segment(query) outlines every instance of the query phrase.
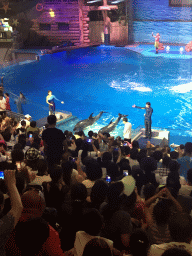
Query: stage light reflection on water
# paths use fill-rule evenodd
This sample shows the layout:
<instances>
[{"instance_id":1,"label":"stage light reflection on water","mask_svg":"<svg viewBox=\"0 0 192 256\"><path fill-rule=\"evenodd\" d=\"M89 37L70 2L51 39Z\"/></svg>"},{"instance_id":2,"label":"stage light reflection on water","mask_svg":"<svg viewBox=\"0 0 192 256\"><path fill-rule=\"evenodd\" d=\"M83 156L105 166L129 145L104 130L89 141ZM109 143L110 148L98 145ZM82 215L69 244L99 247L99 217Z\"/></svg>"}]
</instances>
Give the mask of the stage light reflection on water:
<instances>
[{"instance_id":1,"label":"stage light reflection on water","mask_svg":"<svg viewBox=\"0 0 192 256\"><path fill-rule=\"evenodd\" d=\"M192 72L191 59L183 59L163 58L160 54L155 57L147 57L140 54L121 47L105 47L104 46L73 50L67 53L65 52L42 56L40 61L14 67L7 69L1 71L5 73L4 83L10 90L17 94L21 91L34 102L39 103L46 108L45 98L47 94L47 90L51 89L56 97L65 101L65 105L56 102L57 108L69 111L78 118L69 125L69 130L73 130L74 126L79 120L88 118L90 114L96 115L102 110L107 112L97 123L85 130L85 134L89 129L96 131L108 124L112 118L116 119L119 113L127 115L134 128L143 123L145 111L131 108L133 104L140 106L145 106L146 101L150 101L154 111L152 121L152 126L157 127L166 128L170 130L172 136L183 136L184 140L192 135L191 129L192 125ZM31 114L34 119L38 119L41 109L37 107L32 108L27 105L24 108L26 112ZM118 135L122 136L124 124L121 121L113 133L114 136ZM12 101L12 109L16 108Z\"/></svg>"}]
</instances>

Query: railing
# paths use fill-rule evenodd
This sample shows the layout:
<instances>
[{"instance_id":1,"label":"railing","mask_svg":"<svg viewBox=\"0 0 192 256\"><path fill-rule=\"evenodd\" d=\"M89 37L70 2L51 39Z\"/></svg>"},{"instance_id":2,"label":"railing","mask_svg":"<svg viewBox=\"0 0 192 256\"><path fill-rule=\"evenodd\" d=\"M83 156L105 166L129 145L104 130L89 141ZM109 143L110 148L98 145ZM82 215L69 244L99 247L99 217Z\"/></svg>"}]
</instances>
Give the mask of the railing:
<instances>
[{"instance_id":1,"label":"railing","mask_svg":"<svg viewBox=\"0 0 192 256\"><path fill-rule=\"evenodd\" d=\"M27 98L26 99L25 110L25 114L30 114L34 120L38 120L48 116L49 114L49 107L47 106L45 106L39 103L34 102L31 100ZM20 97L8 89L5 91L8 92L10 96L10 101L14 101L14 102ZM18 121L18 119L20 120L24 118L24 115L16 113L16 111L11 111L10 112L10 116L14 116ZM72 115L72 113L68 111L56 109L56 112L60 112L67 115ZM15 109L16 110L16 106Z\"/></svg>"},{"instance_id":2,"label":"railing","mask_svg":"<svg viewBox=\"0 0 192 256\"><path fill-rule=\"evenodd\" d=\"M25 61L28 62L37 61L35 60L28 60L25 58L22 59L21 57L20 59L12 60L13 61L4 62L1 66L1 68L5 68L12 65L19 65L20 63Z\"/></svg>"},{"instance_id":3,"label":"railing","mask_svg":"<svg viewBox=\"0 0 192 256\"><path fill-rule=\"evenodd\" d=\"M17 120L15 121L20 121L24 119L26 117L22 114L16 113L17 112L9 111L7 109L6 114L7 112L7 116L11 117L15 119Z\"/></svg>"}]
</instances>

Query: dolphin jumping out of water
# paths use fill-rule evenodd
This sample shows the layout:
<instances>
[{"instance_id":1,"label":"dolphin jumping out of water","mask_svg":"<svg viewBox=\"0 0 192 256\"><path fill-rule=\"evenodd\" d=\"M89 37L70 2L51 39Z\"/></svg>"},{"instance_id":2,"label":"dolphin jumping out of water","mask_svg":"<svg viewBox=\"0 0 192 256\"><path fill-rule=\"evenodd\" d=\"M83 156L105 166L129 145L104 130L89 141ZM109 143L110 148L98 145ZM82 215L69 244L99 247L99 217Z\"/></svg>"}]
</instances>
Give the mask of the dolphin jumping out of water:
<instances>
[{"instance_id":1,"label":"dolphin jumping out of water","mask_svg":"<svg viewBox=\"0 0 192 256\"><path fill-rule=\"evenodd\" d=\"M113 122L112 123L113 119L112 117L112 119L108 125L104 127L99 130L99 133L103 133L102 134L106 132L109 133L114 130L118 123L120 122L121 118L128 116L129 115L125 115L119 114L119 117Z\"/></svg>"},{"instance_id":2,"label":"dolphin jumping out of water","mask_svg":"<svg viewBox=\"0 0 192 256\"><path fill-rule=\"evenodd\" d=\"M94 117L93 116L92 117L93 113L90 115L88 119L82 120L77 123L74 128L73 131L81 131L85 129L87 127L92 125L101 117L103 113L107 113L108 112L101 111L99 114Z\"/></svg>"}]
</instances>

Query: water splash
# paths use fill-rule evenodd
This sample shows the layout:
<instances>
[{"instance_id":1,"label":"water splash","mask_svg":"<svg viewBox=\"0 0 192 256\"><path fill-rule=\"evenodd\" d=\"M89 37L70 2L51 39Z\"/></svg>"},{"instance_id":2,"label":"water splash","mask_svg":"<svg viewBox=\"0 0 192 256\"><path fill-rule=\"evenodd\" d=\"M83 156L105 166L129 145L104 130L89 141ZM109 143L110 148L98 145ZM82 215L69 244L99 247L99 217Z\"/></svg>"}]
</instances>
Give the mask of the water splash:
<instances>
[{"instance_id":1,"label":"water splash","mask_svg":"<svg viewBox=\"0 0 192 256\"><path fill-rule=\"evenodd\" d=\"M121 83L120 83L117 81L113 80L111 83L110 87L113 88L114 88L121 91L126 90L130 90L142 92L151 92L152 90L151 88L144 86L141 84L134 82L130 82L129 78L128 80L124 81Z\"/></svg>"},{"instance_id":2,"label":"water splash","mask_svg":"<svg viewBox=\"0 0 192 256\"><path fill-rule=\"evenodd\" d=\"M178 86L173 86L170 90L175 92L178 93L186 93L192 91L192 82L189 82L191 83L176 85Z\"/></svg>"}]
</instances>

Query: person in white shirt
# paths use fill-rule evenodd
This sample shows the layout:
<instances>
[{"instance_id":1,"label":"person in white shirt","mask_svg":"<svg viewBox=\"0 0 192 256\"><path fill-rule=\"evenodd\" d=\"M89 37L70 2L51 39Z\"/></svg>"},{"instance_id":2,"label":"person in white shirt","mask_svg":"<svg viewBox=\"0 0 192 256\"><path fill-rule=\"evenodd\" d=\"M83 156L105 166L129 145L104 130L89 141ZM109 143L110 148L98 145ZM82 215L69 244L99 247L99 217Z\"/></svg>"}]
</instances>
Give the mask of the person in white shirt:
<instances>
[{"instance_id":1,"label":"person in white shirt","mask_svg":"<svg viewBox=\"0 0 192 256\"><path fill-rule=\"evenodd\" d=\"M82 228L84 229L77 232L76 231L76 236L74 244L75 253L73 254L76 256L82 256L83 254L84 249L87 243L91 240L95 238L100 238L99 234L101 230L103 223L103 219L101 215L98 210L94 209L89 209L84 214L82 220ZM113 241L109 240L110 239L103 238L107 243L109 247L113 250Z\"/></svg>"},{"instance_id":2,"label":"person in white shirt","mask_svg":"<svg viewBox=\"0 0 192 256\"><path fill-rule=\"evenodd\" d=\"M21 120L16 128L17 128L17 129L22 127L21 122L21 121L25 121L26 123L25 129L26 128L30 126L31 118L32 118L28 113L26 116L25 114L25 119Z\"/></svg>"},{"instance_id":3,"label":"person in white shirt","mask_svg":"<svg viewBox=\"0 0 192 256\"><path fill-rule=\"evenodd\" d=\"M129 142L130 144L131 142L131 130L132 126L130 122L127 121L129 120L125 117L124 119L123 117L123 123L125 124L123 133L124 139L125 140Z\"/></svg>"},{"instance_id":4,"label":"person in white shirt","mask_svg":"<svg viewBox=\"0 0 192 256\"><path fill-rule=\"evenodd\" d=\"M181 189L180 187L179 194L182 195L187 196L191 196L192 194L192 169L189 169L187 172L187 183L185 184L181 184Z\"/></svg>"},{"instance_id":5,"label":"person in white shirt","mask_svg":"<svg viewBox=\"0 0 192 256\"><path fill-rule=\"evenodd\" d=\"M179 247L184 249L188 251L192 254L191 240L192 238L192 220L191 216L186 213L180 212L175 213L170 219L169 224L169 228L171 236L174 242L159 244L160 245L156 244L151 245L148 256L162 256L162 255L168 248L175 247Z\"/></svg>"}]
</instances>

